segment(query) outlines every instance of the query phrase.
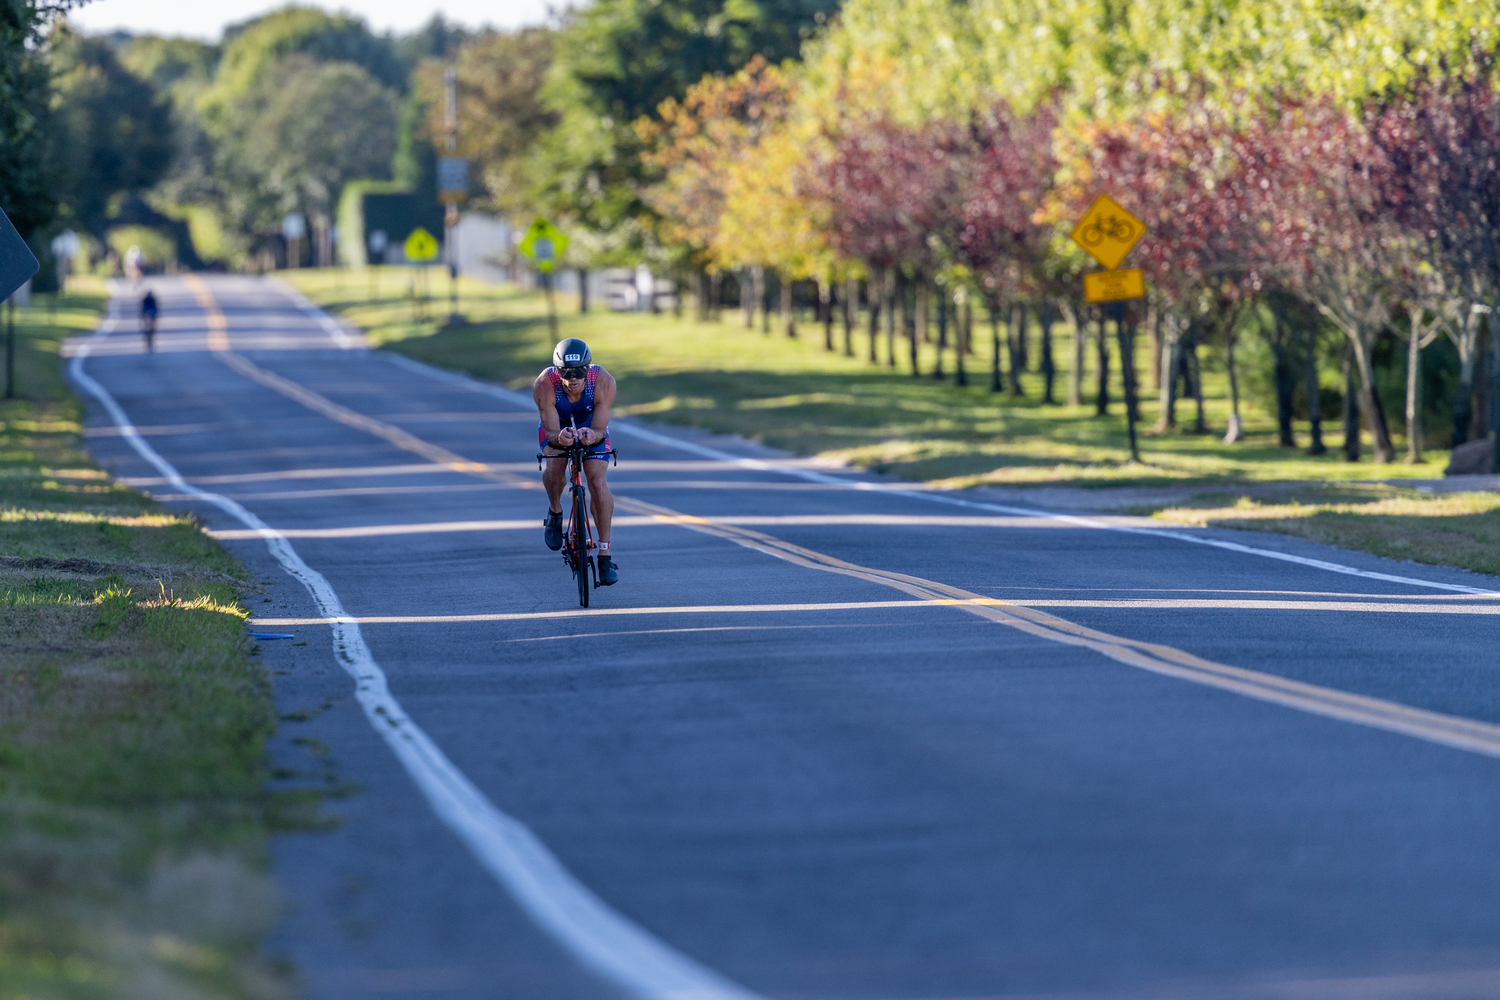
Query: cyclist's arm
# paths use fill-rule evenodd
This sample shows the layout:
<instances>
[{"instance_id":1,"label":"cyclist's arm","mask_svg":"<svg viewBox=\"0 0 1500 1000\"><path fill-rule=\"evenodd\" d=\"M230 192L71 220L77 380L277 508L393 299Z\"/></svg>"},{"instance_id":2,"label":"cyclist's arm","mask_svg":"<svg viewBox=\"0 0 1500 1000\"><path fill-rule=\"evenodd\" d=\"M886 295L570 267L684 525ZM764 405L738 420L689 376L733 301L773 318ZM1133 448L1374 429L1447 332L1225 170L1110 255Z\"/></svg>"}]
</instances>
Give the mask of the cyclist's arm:
<instances>
[{"instance_id":1,"label":"cyclist's arm","mask_svg":"<svg viewBox=\"0 0 1500 1000\"><path fill-rule=\"evenodd\" d=\"M543 372L533 384L533 398L538 408L541 422L549 445L556 446L566 446L570 440L564 440L559 436L565 432L560 426L560 417L556 409L555 394L549 378ZM565 430L571 439L571 428Z\"/></svg>"},{"instance_id":2,"label":"cyclist's arm","mask_svg":"<svg viewBox=\"0 0 1500 1000\"><path fill-rule=\"evenodd\" d=\"M602 370L595 387L595 404L590 423L594 441L602 441L607 433L612 407L616 394L616 382L608 372Z\"/></svg>"}]
</instances>

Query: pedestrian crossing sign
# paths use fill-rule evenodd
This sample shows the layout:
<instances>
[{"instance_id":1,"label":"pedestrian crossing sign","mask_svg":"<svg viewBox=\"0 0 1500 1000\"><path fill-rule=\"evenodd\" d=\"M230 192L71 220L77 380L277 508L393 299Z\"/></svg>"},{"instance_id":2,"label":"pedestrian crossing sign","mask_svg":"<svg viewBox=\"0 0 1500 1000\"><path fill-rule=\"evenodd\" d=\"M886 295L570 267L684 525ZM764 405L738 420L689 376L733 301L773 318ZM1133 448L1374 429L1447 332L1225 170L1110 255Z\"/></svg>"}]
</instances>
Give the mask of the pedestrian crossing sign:
<instances>
[{"instance_id":1,"label":"pedestrian crossing sign","mask_svg":"<svg viewBox=\"0 0 1500 1000\"><path fill-rule=\"evenodd\" d=\"M545 219L538 217L529 228L519 245L520 251L534 261L539 271L546 273L551 271L566 250L569 240L565 235Z\"/></svg>"},{"instance_id":2,"label":"pedestrian crossing sign","mask_svg":"<svg viewBox=\"0 0 1500 1000\"><path fill-rule=\"evenodd\" d=\"M418 227L406 238L404 245L405 256L409 261L422 262L433 260L437 257L439 248L436 238L424 228Z\"/></svg>"}]
</instances>

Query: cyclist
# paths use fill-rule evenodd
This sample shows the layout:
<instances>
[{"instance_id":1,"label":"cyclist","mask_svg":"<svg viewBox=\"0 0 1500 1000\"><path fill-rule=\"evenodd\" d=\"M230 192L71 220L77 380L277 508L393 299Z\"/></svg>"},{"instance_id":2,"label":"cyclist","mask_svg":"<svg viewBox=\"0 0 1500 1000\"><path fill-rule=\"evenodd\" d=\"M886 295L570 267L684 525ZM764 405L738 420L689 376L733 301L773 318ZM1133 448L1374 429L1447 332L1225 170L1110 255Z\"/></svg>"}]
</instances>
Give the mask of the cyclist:
<instances>
[{"instance_id":1,"label":"cyclist","mask_svg":"<svg viewBox=\"0 0 1500 1000\"><path fill-rule=\"evenodd\" d=\"M603 453L609 449L608 424L617 383L607 371L592 362L590 349L583 340L567 337L554 348L553 365L544 370L534 382L533 397L539 411L539 443L549 457L577 442L591 447L584 465L598 536L597 572L599 586L616 584L619 576L609 548L614 501L606 482L608 459ZM544 522L544 541L551 550L559 550L563 543L561 498L568 478L565 457L549 458L542 477L550 508Z\"/></svg>"},{"instance_id":2,"label":"cyclist","mask_svg":"<svg viewBox=\"0 0 1500 1000\"><path fill-rule=\"evenodd\" d=\"M149 287L142 299L140 307L140 316L142 329L145 339L148 352L154 351L154 336L159 309L157 301L153 291Z\"/></svg>"}]
</instances>

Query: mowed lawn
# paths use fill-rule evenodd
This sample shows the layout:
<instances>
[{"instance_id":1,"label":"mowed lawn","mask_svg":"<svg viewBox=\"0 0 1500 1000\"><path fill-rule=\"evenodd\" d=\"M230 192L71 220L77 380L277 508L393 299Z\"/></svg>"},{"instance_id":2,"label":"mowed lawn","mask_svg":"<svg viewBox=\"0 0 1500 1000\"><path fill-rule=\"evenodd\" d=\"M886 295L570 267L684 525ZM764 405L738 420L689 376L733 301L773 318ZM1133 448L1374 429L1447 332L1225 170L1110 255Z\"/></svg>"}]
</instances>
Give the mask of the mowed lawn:
<instances>
[{"instance_id":1,"label":"mowed lawn","mask_svg":"<svg viewBox=\"0 0 1500 1000\"><path fill-rule=\"evenodd\" d=\"M111 480L81 448L82 405L62 381L64 339L94 328L105 302L103 282L83 278L54 304L40 298L17 312L16 398L0 401L0 997L282 998L292 995L292 976L265 956L260 943L278 919L280 900L265 870L269 831L317 823L318 791L270 791L266 739L277 724L267 676L246 633L247 602L269 600L196 521Z\"/></svg>"},{"instance_id":2,"label":"mowed lawn","mask_svg":"<svg viewBox=\"0 0 1500 1000\"><path fill-rule=\"evenodd\" d=\"M686 315L577 311L577 297L558 295L559 336L581 336L620 383L618 412L750 438L801 455L818 455L906 478L955 486L1071 482L1087 486L1441 477L1448 454L1434 450L1421 465L1347 463L1337 454L1341 439L1336 420L1324 424L1329 454L1315 458L1276 445L1274 417L1242 401L1247 437L1235 446L1220 442L1229 412L1225 373L1207 371L1205 383L1210 434L1151 433L1158 414L1157 394L1146 388L1141 406L1141 464L1129 462L1118 358L1112 360L1110 415L1097 417L1092 399L1096 374L1089 345L1082 406L1041 405L1042 376L1033 370L1023 376L1024 397L990 391L990 329L976 314L968 388L955 386L953 350L944 353L945 380L934 380L935 346L921 345L919 378L911 376L905 341L897 339L897 368L887 367L883 336L879 364L870 365L864 322L854 333L855 358L842 355L842 327L835 326L836 352L826 351L822 326L803 322L793 340L774 322L770 335L743 326L739 312L726 310L719 323L698 323ZM460 281L461 325L446 327L448 282L435 270L425 319L410 294L410 269L393 267L365 271L303 270L280 274L324 307L367 331L373 342L421 360L523 389L549 361L553 337L540 293ZM1065 399L1073 344L1065 323L1054 326L1057 375L1053 398ZM1147 338L1139 337L1137 370L1149 388ZM1179 421L1189 421L1191 402L1179 403ZM1032 330L1032 368L1039 353Z\"/></svg>"}]
</instances>

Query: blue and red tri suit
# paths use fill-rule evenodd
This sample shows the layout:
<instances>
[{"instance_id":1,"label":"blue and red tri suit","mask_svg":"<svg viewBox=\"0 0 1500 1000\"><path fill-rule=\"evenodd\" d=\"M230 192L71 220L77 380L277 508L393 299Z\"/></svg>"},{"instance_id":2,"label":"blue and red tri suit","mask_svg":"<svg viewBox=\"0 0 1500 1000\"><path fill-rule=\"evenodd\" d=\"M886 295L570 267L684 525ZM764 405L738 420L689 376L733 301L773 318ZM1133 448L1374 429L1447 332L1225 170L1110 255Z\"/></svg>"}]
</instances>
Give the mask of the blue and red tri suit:
<instances>
[{"instance_id":1,"label":"blue and red tri suit","mask_svg":"<svg viewBox=\"0 0 1500 1000\"><path fill-rule=\"evenodd\" d=\"M586 373L584 391L576 402L568 399L563 380L555 367L548 367L544 372L554 389L556 409L559 415L561 427L590 428L595 406L595 395L597 382L602 369L597 365L590 365ZM608 428L605 427L603 440L590 449L589 457L606 457L599 453L609 450ZM539 445L547 447L547 433L544 426L539 422Z\"/></svg>"}]
</instances>

